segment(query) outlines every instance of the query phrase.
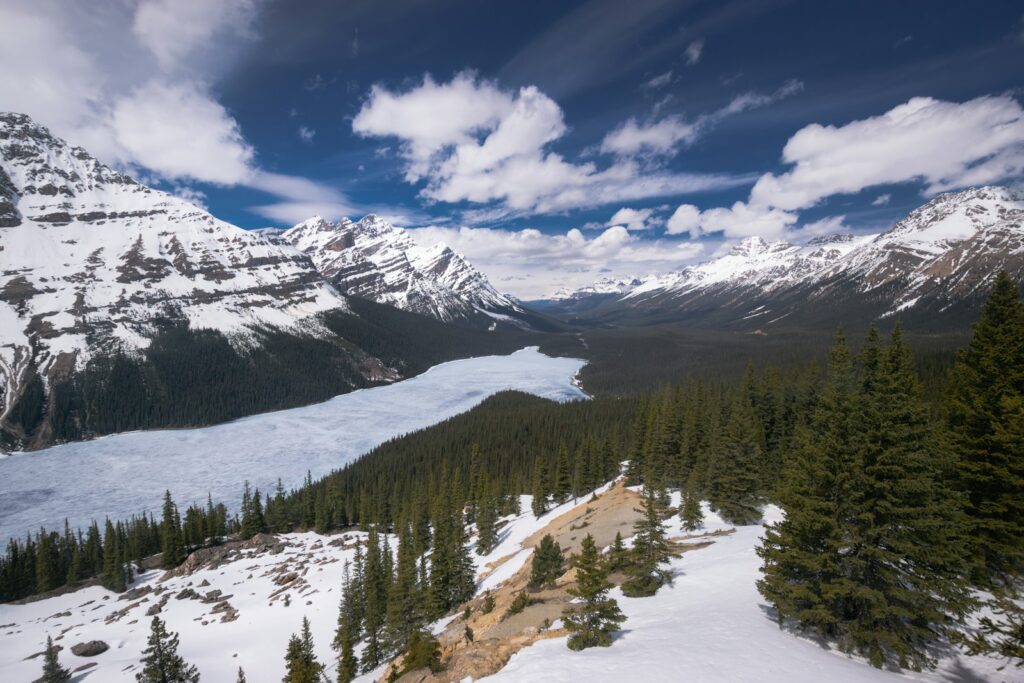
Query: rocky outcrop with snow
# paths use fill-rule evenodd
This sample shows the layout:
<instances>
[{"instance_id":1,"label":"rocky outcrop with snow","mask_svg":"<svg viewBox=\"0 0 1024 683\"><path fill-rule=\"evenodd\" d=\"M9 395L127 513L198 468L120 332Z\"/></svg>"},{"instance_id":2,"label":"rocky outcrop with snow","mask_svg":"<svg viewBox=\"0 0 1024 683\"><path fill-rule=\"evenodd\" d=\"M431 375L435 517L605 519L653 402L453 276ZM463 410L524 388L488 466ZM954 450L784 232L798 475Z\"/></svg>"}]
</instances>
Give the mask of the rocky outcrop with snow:
<instances>
[{"instance_id":1,"label":"rocky outcrop with snow","mask_svg":"<svg viewBox=\"0 0 1024 683\"><path fill-rule=\"evenodd\" d=\"M261 328L308 328L315 313L346 306L345 300L322 279L303 254L220 220L182 199L145 186L97 161L84 149L67 144L25 115L0 113L0 392L0 419L10 407L30 366L46 377L55 370L71 371L96 351L144 349L159 319L186 322L193 328L215 329L238 338Z\"/></svg>"},{"instance_id":2,"label":"rocky outcrop with snow","mask_svg":"<svg viewBox=\"0 0 1024 683\"><path fill-rule=\"evenodd\" d=\"M310 258L322 275L342 293L367 299L448 321L470 316L477 312L512 313L521 311L517 303L494 289L487 279L462 256L443 244L424 246L417 244L404 230L397 228L378 216L370 214L358 221L343 219L333 224L318 215L284 232L279 239L296 247Z\"/></svg>"}]
</instances>

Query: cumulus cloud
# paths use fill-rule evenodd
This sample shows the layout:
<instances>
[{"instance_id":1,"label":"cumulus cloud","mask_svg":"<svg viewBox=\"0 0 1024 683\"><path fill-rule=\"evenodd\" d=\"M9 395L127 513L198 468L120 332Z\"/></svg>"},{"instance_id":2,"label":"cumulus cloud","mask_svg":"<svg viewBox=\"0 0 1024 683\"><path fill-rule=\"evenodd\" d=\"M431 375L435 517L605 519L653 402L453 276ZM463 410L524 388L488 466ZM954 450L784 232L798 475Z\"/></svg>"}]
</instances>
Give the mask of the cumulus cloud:
<instances>
[{"instance_id":1,"label":"cumulus cloud","mask_svg":"<svg viewBox=\"0 0 1024 683\"><path fill-rule=\"evenodd\" d=\"M195 86L182 83L151 82L133 91L114 105L111 122L114 134L128 161L145 167L168 179L192 179L228 185L245 183L252 173L254 150L244 139L237 123L224 108ZM174 116L167 116L165 112L173 112ZM195 163L203 158L204 164Z\"/></svg>"},{"instance_id":2,"label":"cumulus cloud","mask_svg":"<svg viewBox=\"0 0 1024 683\"><path fill-rule=\"evenodd\" d=\"M700 212L699 208L691 204L681 204L672 214L666 224L666 230L668 234L694 234L700 227Z\"/></svg>"},{"instance_id":3,"label":"cumulus cloud","mask_svg":"<svg viewBox=\"0 0 1024 683\"><path fill-rule=\"evenodd\" d=\"M624 207L615 212L606 225L609 227L616 226L622 226L631 231L637 231L646 230L654 227L654 222L652 221L653 209L636 209Z\"/></svg>"},{"instance_id":4,"label":"cumulus cloud","mask_svg":"<svg viewBox=\"0 0 1024 683\"><path fill-rule=\"evenodd\" d=\"M592 163L574 163L546 148L568 132L560 106L537 88L529 85L516 92L502 90L493 82L479 79L470 72L459 73L448 83L437 83L427 75L419 85L400 93L376 85L353 122L353 131L364 136L400 138L407 182L426 181L420 195L431 201L500 204L492 216L554 212L574 208L736 186L747 182L747 178L712 174L683 174L657 170L646 172L633 160L624 160L604 168Z\"/></svg>"},{"instance_id":5,"label":"cumulus cloud","mask_svg":"<svg viewBox=\"0 0 1024 683\"><path fill-rule=\"evenodd\" d=\"M972 185L995 182L1024 172L1024 109L1010 96L986 97L958 103L917 96L881 115L838 126L808 125L792 136L783 150L783 162L793 165L793 169L780 175L766 174L759 179L751 193L750 203L790 210L809 208L833 195L857 193L866 188L894 183L923 182L926 195Z\"/></svg>"},{"instance_id":6,"label":"cumulus cloud","mask_svg":"<svg viewBox=\"0 0 1024 683\"><path fill-rule=\"evenodd\" d=\"M313 141L316 131L313 129L304 125L300 125L298 129L298 135L301 140L306 143L310 143Z\"/></svg>"},{"instance_id":7,"label":"cumulus cloud","mask_svg":"<svg viewBox=\"0 0 1024 683\"><path fill-rule=\"evenodd\" d=\"M685 52L685 58L688 65L696 65L700 60L703 52L704 44L704 40L695 40L688 45Z\"/></svg>"},{"instance_id":8,"label":"cumulus cloud","mask_svg":"<svg viewBox=\"0 0 1024 683\"><path fill-rule=\"evenodd\" d=\"M424 244L445 243L466 256L495 282L501 282L504 290L523 299L543 298L560 287L576 288L592 283L599 273L619 277L678 269L704 255L704 244L682 240L662 239L642 239L621 226L610 227L590 238L576 228L560 234L548 234L532 228L515 231L486 228L430 226L408 230L409 235Z\"/></svg>"},{"instance_id":9,"label":"cumulus cloud","mask_svg":"<svg viewBox=\"0 0 1024 683\"><path fill-rule=\"evenodd\" d=\"M259 5L257 0L147 0L103 5L102 12L90 3L67 3L56 0L9 0L0 5L0 25L15 27L0 43L0 64L18 64L18 68L0 69L0 110L24 112L73 144L83 146L103 161L152 180L167 180L175 194L203 201L191 182L252 186L277 195L293 208L304 203L336 207L347 204L337 191L300 178L283 193L274 192L282 183L256 184L261 175L254 148L247 142L236 120L217 100L209 86L220 70L230 68L233 56L253 40L251 25Z\"/></svg>"}]
</instances>

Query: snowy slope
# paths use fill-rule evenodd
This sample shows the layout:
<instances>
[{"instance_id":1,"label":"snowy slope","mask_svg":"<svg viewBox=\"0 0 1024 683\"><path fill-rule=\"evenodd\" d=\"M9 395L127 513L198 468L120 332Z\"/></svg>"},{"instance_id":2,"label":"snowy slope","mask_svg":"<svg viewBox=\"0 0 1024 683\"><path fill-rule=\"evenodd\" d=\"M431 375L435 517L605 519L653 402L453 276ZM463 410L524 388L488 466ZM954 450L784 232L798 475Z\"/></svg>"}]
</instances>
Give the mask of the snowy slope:
<instances>
[{"instance_id":1,"label":"snowy slope","mask_svg":"<svg viewBox=\"0 0 1024 683\"><path fill-rule=\"evenodd\" d=\"M235 562L158 582L162 572L148 572L135 581L136 597L122 600L98 586L22 606L0 604L0 679L32 681L41 669L40 659L24 659L42 650L47 634L59 637L61 663L73 667L96 661L95 680L132 682L150 622L145 612L167 597L159 615L181 636L180 653L199 668L204 680L231 681L241 665L252 683L279 681L284 671L283 657L288 636L299 629L303 615L310 618L317 656L333 677L334 659L329 646L335 629L343 562L354 557L353 541L363 534L350 532L327 537L311 533L283 535L281 551L243 548ZM883 671L777 627L756 590L759 562L755 552L763 526L739 527L734 534L714 538L714 544L673 560L674 582L650 598L630 599L612 591L627 619L611 647L574 652L566 647L564 636L541 640L515 654L499 673L481 680L517 683L549 682L698 681L713 683L879 683L907 681L993 683L1016 680L1017 670L998 671L1000 659L940 653L938 669L923 673ZM501 557L512 556L499 570L478 582L478 590L493 589L530 560L522 541L565 513L588 506L588 496L557 507L536 520L530 512L530 496L522 496L523 513L506 521L498 548L477 561L478 570ZM71 644L102 638L112 649L94 658L77 657L68 652ZM175 598L186 587L199 592L222 591L210 601ZM238 618L222 622L224 611L212 611L225 598ZM705 507L707 531L727 526ZM675 518L667 523L670 536L683 536ZM777 508L767 509L768 521L779 518ZM366 683L376 678L368 674L357 680ZM449 619L443 619L434 626L438 632Z\"/></svg>"},{"instance_id":2,"label":"snowy slope","mask_svg":"<svg viewBox=\"0 0 1024 683\"><path fill-rule=\"evenodd\" d=\"M476 311L515 312L520 310L514 301L496 291L484 276L459 254L442 244L426 247L418 245L406 233L378 216L370 214L355 222L345 218L334 224L317 215L283 232L280 238L308 255L322 275L344 294L362 297L447 321L468 316Z\"/></svg>"},{"instance_id":3,"label":"snowy slope","mask_svg":"<svg viewBox=\"0 0 1024 683\"><path fill-rule=\"evenodd\" d=\"M188 202L140 184L102 164L81 148L72 147L22 114L0 114L0 398L0 418L9 410L30 362L45 376L58 364L66 373L98 350L145 348L157 317L186 321L194 328L216 329L239 338L260 327L289 328L308 331L312 315L329 309L346 307L344 299L322 280L307 259L293 248L274 244L265 237L220 221Z\"/></svg>"}]
</instances>

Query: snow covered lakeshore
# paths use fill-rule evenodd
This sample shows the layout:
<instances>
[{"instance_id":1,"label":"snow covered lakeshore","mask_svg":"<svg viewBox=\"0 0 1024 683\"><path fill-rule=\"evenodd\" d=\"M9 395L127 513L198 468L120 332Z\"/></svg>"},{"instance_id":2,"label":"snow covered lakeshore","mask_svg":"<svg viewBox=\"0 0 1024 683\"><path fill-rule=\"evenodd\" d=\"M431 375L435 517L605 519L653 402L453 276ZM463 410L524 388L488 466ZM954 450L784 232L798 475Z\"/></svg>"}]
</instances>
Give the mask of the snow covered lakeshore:
<instances>
[{"instance_id":1,"label":"snow covered lakeshore","mask_svg":"<svg viewBox=\"0 0 1024 683\"><path fill-rule=\"evenodd\" d=\"M587 396L572 382L585 361L568 358L551 358L530 347L507 356L490 356L455 361L435 366L423 374L394 384L348 393L311 406L263 414L205 428L133 432L59 446L0 459L0 543L40 526L61 529L66 516L73 527L86 525L93 519L124 519L143 510L158 510L164 489L170 489L179 508L206 500L207 493L233 507L238 501L245 478L266 492L280 477L286 487L299 484L308 470L316 477L329 473L391 438L423 428L466 411L497 392L513 389L564 402Z\"/></svg>"}]
</instances>

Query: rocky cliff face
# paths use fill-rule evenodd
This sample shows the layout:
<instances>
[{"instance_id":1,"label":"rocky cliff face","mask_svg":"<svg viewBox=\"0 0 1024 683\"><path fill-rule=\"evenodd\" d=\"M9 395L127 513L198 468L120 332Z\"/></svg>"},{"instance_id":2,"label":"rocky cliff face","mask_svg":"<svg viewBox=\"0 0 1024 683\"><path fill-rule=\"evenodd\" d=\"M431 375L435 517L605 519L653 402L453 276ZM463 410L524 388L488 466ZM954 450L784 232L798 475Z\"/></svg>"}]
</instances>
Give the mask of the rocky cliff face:
<instances>
[{"instance_id":1,"label":"rocky cliff face","mask_svg":"<svg viewBox=\"0 0 1024 683\"><path fill-rule=\"evenodd\" d=\"M442 244L426 247L416 244L406 232L371 213L358 221L343 219L335 224L316 216L282 233L279 239L297 248L311 259L323 277L344 294L364 298L447 321L463 318L482 312L503 314L519 312L519 306L512 300L496 291L486 278L459 254Z\"/></svg>"}]
</instances>

